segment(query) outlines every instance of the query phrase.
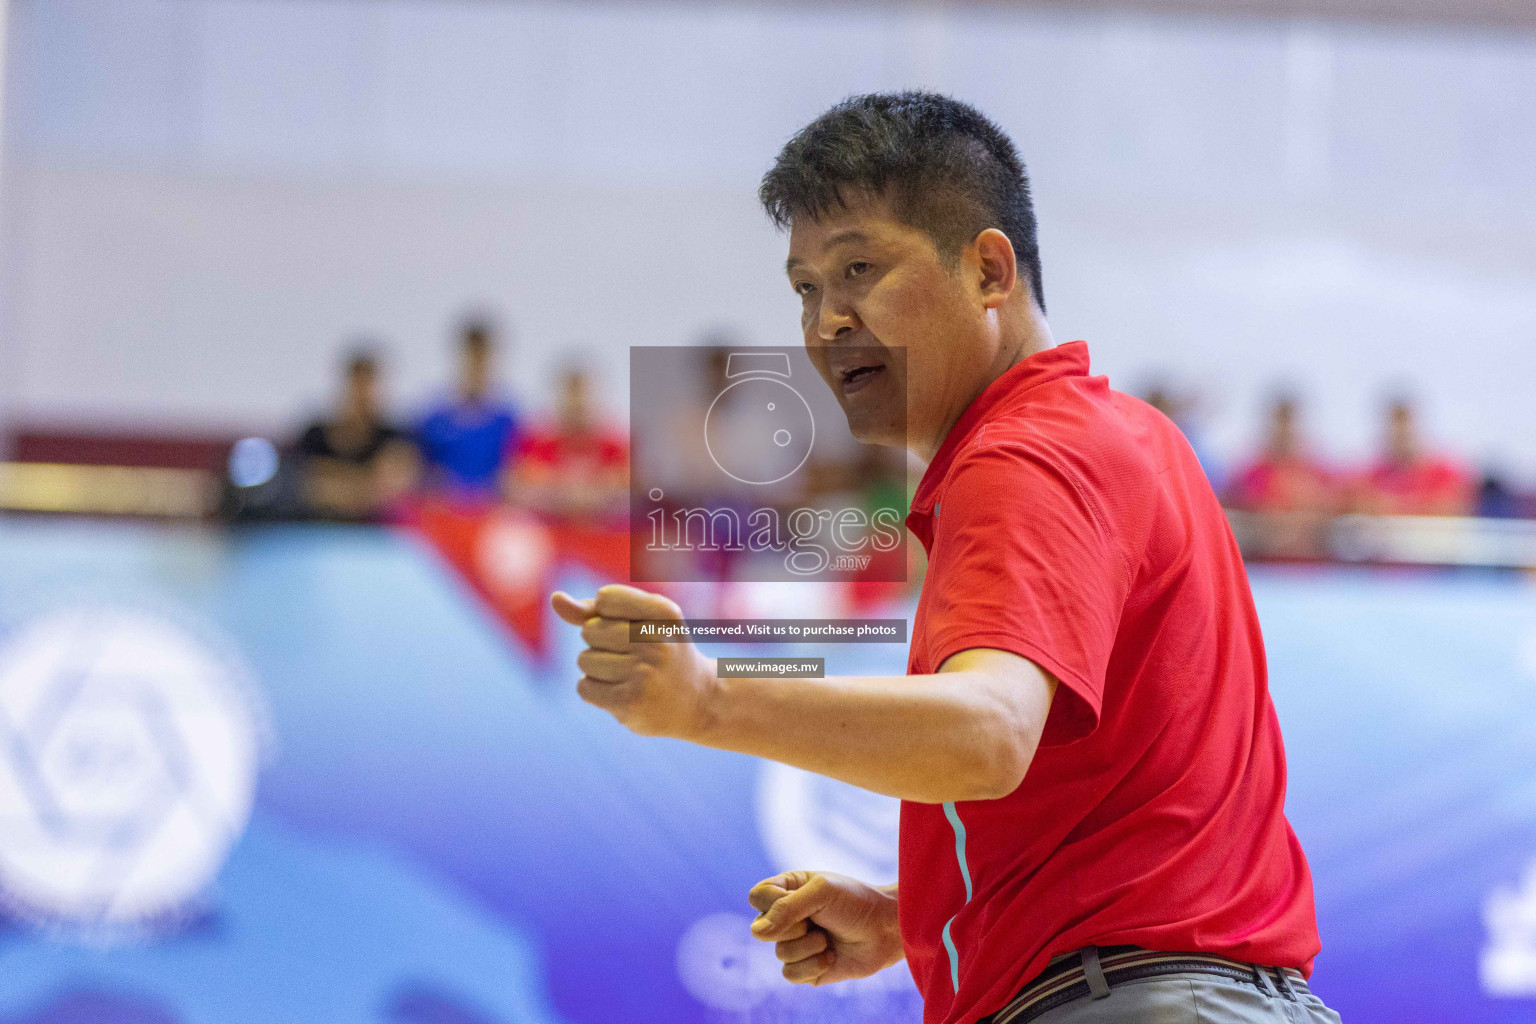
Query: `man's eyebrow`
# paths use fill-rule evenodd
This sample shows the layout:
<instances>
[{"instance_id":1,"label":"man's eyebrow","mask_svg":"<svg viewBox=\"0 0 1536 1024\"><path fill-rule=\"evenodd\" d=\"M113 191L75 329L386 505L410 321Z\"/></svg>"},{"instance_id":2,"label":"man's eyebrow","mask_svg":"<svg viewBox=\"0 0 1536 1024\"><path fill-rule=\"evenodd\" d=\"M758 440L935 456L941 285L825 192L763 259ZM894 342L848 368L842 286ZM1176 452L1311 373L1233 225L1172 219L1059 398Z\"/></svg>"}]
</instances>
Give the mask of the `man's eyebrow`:
<instances>
[{"instance_id":1,"label":"man's eyebrow","mask_svg":"<svg viewBox=\"0 0 1536 1024\"><path fill-rule=\"evenodd\" d=\"M826 240L821 247L822 251L827 251L839 245L849 243L866 243L870 241L869 236L856 229L848 229L833 235ZM786 274L803 261L797 257L791 256L786 260L785 268Z\"/></svg>"},{"instance_id":2,"label":"man's eyebrow","mask_svg":"<svg viewBox=\"0 0 1536 1024\"><path fill-rule=\"evenodd\" d=\"M823 252L838 245L850 242L869 242L869 237L864 233L856 229L849 229L833 235L822 246Z\"/></svg>"}]
</instances>

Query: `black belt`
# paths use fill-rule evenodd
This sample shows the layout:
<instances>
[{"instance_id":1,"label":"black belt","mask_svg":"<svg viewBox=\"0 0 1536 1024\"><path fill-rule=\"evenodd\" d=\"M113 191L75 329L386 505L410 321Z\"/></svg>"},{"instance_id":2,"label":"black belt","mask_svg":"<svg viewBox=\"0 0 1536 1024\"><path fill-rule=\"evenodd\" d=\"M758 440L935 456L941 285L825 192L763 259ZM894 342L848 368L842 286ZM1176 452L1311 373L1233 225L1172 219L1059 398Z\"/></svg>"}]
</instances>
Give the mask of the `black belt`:
<instances>
[{"instance_id":1,"label":"black belt","mask_svg":"<svg viewBox=\"0 0 1536 1024\"><path fill-rule=\"evenodd\" d=\"M1295 1000L1298 992L1307 992L1301 973L1293 968L1266 967L1205 953L1158 952L1131 945L1094 947L1054 958L1046 969L1001 1010L980 1020L977 1024L1024 1024L1052 1009L1087 995L1108 995L1108 984L1178 973L1206 973L1254 984L1262 989Z\"/></svg>"}]
</instances>

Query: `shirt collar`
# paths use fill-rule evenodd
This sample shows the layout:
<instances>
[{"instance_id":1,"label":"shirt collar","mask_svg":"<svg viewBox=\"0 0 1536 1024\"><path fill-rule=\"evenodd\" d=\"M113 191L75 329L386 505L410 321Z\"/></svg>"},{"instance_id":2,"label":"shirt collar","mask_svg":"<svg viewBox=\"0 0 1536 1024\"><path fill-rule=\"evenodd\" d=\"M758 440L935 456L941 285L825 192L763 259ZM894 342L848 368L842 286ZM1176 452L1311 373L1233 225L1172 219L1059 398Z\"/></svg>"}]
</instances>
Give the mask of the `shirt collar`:
<instances>
[{"instance_id":1,"label":"shirt collar","mask_svg":"<svg viewBox=\"0 0 1536 1024\"><path fill-rule=\"evenodd\" d=\"M948 433L920 480L911 507L913 513L930 513L939 496L938 491L958 451L984 424L1004 411L1009 402L1042 383L1070 376L1086 376L1089 371L1089 351L1085 341L1074 341L1036 352L1007 370L974 399Z\"/></svg>"}]
</instances>

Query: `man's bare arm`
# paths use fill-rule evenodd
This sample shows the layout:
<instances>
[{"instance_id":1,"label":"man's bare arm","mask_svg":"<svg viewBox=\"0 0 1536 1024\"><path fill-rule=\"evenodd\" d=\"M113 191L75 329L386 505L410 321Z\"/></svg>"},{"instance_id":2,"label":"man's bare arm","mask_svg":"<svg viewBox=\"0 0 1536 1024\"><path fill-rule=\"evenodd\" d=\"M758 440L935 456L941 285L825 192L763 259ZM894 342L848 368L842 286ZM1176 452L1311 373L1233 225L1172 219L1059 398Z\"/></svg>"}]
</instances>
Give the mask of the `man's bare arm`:
<instances>
[{"instance_id":1,"label":"man's bare arm","mask_svg":"<svg viewBox=\"0 0 1536 1024\"><path fill-rule=\"evenodd\" d=\"M557 594L553 604L565 620L581 625L589 647L577 660L585 675L577 687L585 700L605 708L638 733L669 736L772 759L902 799L933 803L1003 797L1019 785L1033 757L1058 683L1029 660L1001 650L975 648L956 653L934 675L811 679L718 679L713 662L689 644L630 643L627 622L636 619L677 619L681 614L670 600L629 587L610 586L585 603Z\"/></svg>"},{"instance_id":2,"label":"man's bare arm","mask_svg":"<svg viewBox=\"0 0 1536 1024\"><path fill-rule=\"evenodd\" d=\"M1028 660L1004 651L980 648L956 653L933 675L807 679L725 679L711 702L705 725L693 741L775 760L899 798L932 803L1006 796L1021 782L1032 758L1057 683Z\"/></svg>"}]
</instances>

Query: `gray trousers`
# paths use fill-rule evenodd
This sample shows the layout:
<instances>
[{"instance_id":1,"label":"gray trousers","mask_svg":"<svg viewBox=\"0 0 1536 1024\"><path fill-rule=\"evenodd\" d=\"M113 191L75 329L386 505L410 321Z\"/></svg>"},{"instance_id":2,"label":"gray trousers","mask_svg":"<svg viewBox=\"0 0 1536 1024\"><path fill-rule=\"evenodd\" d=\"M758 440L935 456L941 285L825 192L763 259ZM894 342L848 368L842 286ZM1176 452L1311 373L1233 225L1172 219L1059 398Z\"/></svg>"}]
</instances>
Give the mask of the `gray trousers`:
<instances>
[{"instance_id":1,"label":"gray trousers","mask_svg":"<svg viewBox=\"0 0 1536 1024\"><path fill-rule=\"evenodd\" d=\"M1178 973L1108 984L1094 960L1088 981L1094 993L1057 1007L1035 1018L1032 1024L1230 1024L1343 1024L1339 1015L1311 993L1303 981L1293 975L1288 978L1292 999L1279 989L1274 978L1266 973L1264 989L1257 984L1204 973ZM1090 975L1098 970L1097 980Z\"/></svg>"}]
</instances>

